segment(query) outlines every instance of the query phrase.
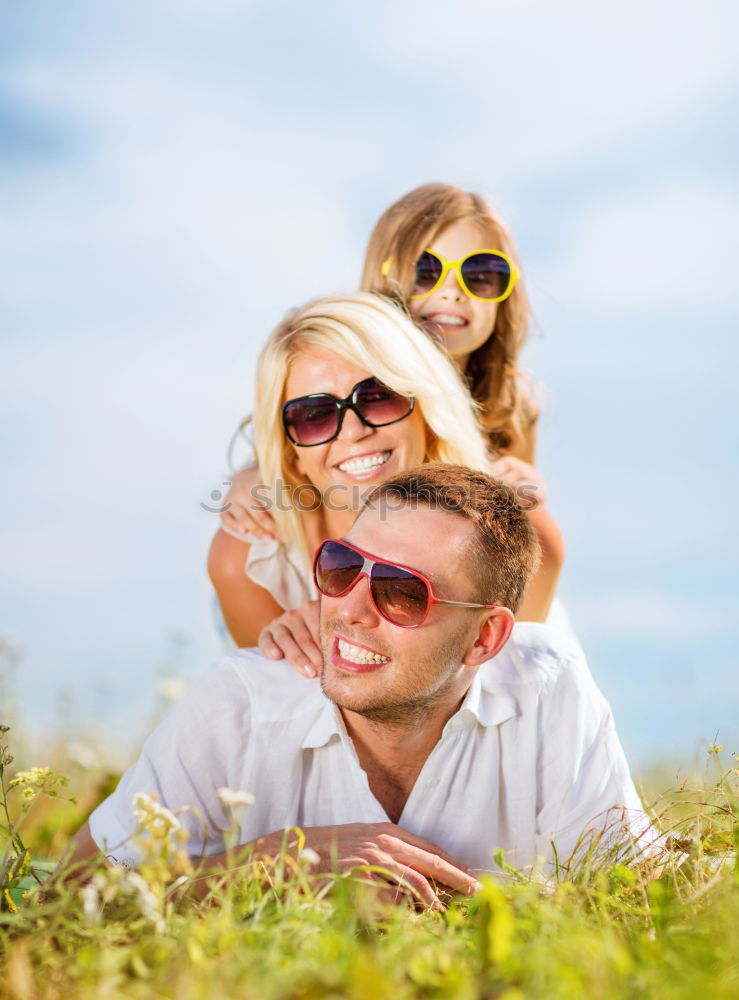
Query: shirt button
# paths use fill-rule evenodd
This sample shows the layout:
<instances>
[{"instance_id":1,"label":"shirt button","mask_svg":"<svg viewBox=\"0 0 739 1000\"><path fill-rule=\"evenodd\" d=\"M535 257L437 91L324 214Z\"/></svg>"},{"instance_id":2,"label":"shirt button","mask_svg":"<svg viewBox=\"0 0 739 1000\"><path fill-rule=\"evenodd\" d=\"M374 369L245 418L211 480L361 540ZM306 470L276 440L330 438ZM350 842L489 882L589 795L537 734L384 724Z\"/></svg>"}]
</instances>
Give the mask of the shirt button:
<instances>
[{"instance_id":1,"label":"shirt button","mask_svg":"<svg viewBox=\"0 0 739 1000\"><path fill-rule=\"evenodd\" d=\"M440 779L436 778L438 779L433 779L428 781L426 785L427 788L433 788L439 785L440 783Z\"/></svg>"}]
</instances>

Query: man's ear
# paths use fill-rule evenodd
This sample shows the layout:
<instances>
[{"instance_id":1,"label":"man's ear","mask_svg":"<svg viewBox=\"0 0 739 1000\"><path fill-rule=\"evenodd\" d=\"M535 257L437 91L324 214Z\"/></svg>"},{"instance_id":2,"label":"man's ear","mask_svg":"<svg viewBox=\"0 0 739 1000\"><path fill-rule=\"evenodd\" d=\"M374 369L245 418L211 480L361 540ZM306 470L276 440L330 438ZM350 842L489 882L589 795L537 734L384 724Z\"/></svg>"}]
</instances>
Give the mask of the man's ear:
<instances>
[{"instance_id":1,"label":"man's ear","mask_svg":"<svg viewBox=\"0 0 739 1000\"><path fill-rule=\"evenodd\" d=\"M462 660L463 664L476 666L496 655L503 647L510 637L515 620L513 614L507 607L497 607L487 612L480 622L477 636L465 651Z\"/></svg>"}]
</instances>

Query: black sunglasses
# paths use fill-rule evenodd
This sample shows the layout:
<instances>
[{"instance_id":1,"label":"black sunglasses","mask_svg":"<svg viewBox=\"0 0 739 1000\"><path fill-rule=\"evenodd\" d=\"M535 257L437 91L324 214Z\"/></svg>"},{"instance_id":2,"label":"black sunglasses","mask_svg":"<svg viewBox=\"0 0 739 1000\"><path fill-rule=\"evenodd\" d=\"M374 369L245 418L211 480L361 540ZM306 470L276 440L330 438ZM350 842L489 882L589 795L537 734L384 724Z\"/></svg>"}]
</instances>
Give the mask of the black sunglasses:
<instances>
[{"instance_id":1,"label":"black sunglasses","mask_svg":"<svg viewBox=\"0 0 739 1000\"><path fill-rule=\"evenodd\" d=\"M406 418L414 409L414 399L394 392L373 376L357 383L346 398L340 399L328 393L317 393L289 400L282 406L282 423L288 437L293 444L302 447L310 447L329 442L338 436L341 430L345 412L351 409L366 426L375 427L386 426Z\"/></svg>"}]
</instances>

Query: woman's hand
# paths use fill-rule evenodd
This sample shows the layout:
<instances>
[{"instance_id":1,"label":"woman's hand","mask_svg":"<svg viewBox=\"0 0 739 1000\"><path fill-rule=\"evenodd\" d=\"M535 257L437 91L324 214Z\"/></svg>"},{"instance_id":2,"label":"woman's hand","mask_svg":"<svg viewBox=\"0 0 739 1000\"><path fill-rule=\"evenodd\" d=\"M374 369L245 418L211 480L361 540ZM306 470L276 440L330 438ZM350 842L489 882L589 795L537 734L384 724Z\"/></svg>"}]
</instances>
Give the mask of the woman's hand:
<instances>
[{"instance_id":1,"label":"woman's hand","mask_svg":"<svg viewBox=\"0 0 739 1000\"><path fill-rule=\"evenodd\" d=\"M231 487L225 498L225 509L221 515L221 523L229 530L242 534L251 533L257 538L279 538L275 522L269 511L269 501L267 488L260 482L259 470L255 467L247 467L239 472L233 477Z\"/></svg>"},{"instance_id":2,"label":"woman's hand","mask_svg":"<svg viewBox=\"0 0 739 1000\"><path fill-rule=\"evenodd\" d=\"M527 512L535 509L546 501L546 485L544 479L534 466L512 455L503 455L492 459L490 467L491 474L514 490L517 499L521 507Z\"/></svg>"},{"instance_id":3,"label":"woman's hand","mask_svg":"<svg viewBox=\"0 0 739 1000\"><path fill-rule=\"evenodd\" d=\"M265 655L276 660L286 659L305 677L316 677L321 672L323 661L319 636L319 600L310 600L293 610L284 612L259 633L258 646Z\"/></svg>"}]
</instances>

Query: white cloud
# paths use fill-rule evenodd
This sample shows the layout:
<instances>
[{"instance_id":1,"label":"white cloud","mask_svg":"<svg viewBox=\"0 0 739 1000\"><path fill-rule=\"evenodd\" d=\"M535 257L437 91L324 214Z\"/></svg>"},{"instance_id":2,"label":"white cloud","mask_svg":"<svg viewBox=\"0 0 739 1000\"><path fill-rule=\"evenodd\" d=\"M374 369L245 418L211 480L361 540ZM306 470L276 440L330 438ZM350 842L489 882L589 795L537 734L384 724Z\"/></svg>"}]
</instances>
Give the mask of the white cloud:
<instances>
[{"instance_id":1,"label":"white cloud","mask_svg":"<svg viewBox=\"0 0 739 1000\"><path fill-rule=\"evenodd\" d=\"M13 587L37 595L54 587L91 589L112 584L131 571L130 549L124 539L117 540L113 532L86 531L76 524L68 534L61 531L55 517L39 509L36 525L25 529L18 528L0 533L0 546L3 552L3 575Z\"/></svg>"},{"instance_id":2,"label":"white cloud","mask_svg":"<svg viewBox=\"0 0 739 1000\"><path fill-rule=\"evenodd\" d=\"M587 201L573 221L555 261L548 261L546 281L550 288L566 290L558 296L580 307L635 315L639 309L671 308L678 312L686 309L739 312L739 290L735 279L736 263L739 258L739 192L735 186L685 174L635 190L619 190L609 200Z\"/></svg>"},{"instance_id":3,"label":"white cloud","mask_svg":"<svg viewBox=\"0 0 739 1000\"><path fill-rule=\"evenodd\" d=\"M457 124L465 126L470 160L483 151L494 173L510 181L515 175L539 170L543 162L552 174L565 165L590 161L600 149L613 150L616 139L639 134L648 127L662 129L670 119L678 120L737 81L736 36L738 22L736 5L727 0L703 8L687 0L634 0L616 5L594 4L588 0L563 0L555 4L537 0L504 5L477 0L463 0L453 9L417 1L384 7L384 31L372 38L389 62L404 66L409 78L419 83L419 113L426 109L425 123L432 142ZM454 91L456 112L441 118L433 104L442 89ZM459 149L453 148L449 161L459 163Z\"/></svg>"},{"instance_id":4,"label":"white cloud","mask_svg":"<svg viewBox=\"0 0 739 1000\"><path fill-rule=\"evenodd\" d=\"M669 641L680 640L714 639L731 633L735 628L733 620L715 606L710 607L666 590L636 587L592 596L577 595L568 601L568 607L578 630L585 636L614 637L625 639L644 637L662 638Z\"/></svg>"}]
</instances>

